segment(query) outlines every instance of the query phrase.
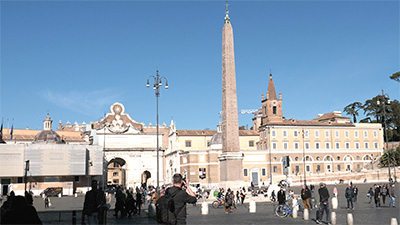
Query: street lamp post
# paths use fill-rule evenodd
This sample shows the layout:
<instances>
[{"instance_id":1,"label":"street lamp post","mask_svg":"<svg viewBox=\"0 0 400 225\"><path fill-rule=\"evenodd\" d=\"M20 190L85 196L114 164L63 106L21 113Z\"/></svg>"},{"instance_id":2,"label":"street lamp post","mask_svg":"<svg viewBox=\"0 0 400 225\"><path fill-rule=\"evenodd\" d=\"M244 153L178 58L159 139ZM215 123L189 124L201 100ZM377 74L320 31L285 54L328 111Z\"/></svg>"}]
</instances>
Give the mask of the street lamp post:
<instances>
[{"instance_id":1,"label":"street lamp post","mask_svg":"<svg viewBox=\"0 0 400 225\"><path fill-rule=\"evenodd\" d=\"M268 126L267 128L268 132L267 142L267 146L269 150L269 167L270 175L269 177L270 181L270 185L271 185L273 180L272 179L272 168L271 153L271 140L270 136L271 138L270 134L271 130L270 132L271 127Z\"/></svg>"},{"instance_id":2,"label":"street lamp post","mask_svg":"<svg viewBox=\"0 0 400 225\"><path fill-rule=\"evenodd\" d=\"M391 128L392 140L392 152L393 152L395 148L394 147L394 131L398 128L396 127L391 127L390 130ZM397 182L396 171L397 162L395 158L394 159L394 177L395 183Z\"/></svg>"},{"instance_id":3,"label":"street lamp post","mask_svg":"<svg viewBox=\"0 0 400 225\"><path fill-rule=\"evenodd\" d=\"M157 147L156 151L157 153L157 191L159 191L159 100L160 92L159 87L163 86L162 81L164 79L166 83L165 84L165 89L168 89L168 83L167 78L164 77L159 75L159 71L157 69L156 73L157 72L156 76L151 75L148 77L146 87L150 87L150 83L149 82L150 78L153 78L154 83L153 88L154 91L155 89L156 101L157 108L156 111L156 127L157 139L156 137Z\"/></svg>"},{"instance_id":4,"label":"street lamp post","mask_svg":"<svg viewBox=\"0 0 400 225\"><path fill-rule=\"evenodd\" d=\"M305 162L305 148L304 144L305 146L304 139L304 129L302 129L302 133L303 149L303 163L304 179L304 184L306 187L306 177Z\"/></svg>"},{"instance_id":5,"label":"street lamp post","mask_svg":"<svg viewBox=\"0 0 400 225\"><path fill-rule=\"evenodd\" d=\"M390 158L388 146L387 129L386 120L386 104L390 104L390 99L387 93L386 95L382 89L382 91L383 100L381 103L378 99L377 103L378 105L382 104L383 108L383 111L384 133L386 141L386 149L388 156L388 166L389 178L389 182L392 182L390 166ZM386 102L386 97L388 97L388 99Z\"/></svg>"}]
</instances>

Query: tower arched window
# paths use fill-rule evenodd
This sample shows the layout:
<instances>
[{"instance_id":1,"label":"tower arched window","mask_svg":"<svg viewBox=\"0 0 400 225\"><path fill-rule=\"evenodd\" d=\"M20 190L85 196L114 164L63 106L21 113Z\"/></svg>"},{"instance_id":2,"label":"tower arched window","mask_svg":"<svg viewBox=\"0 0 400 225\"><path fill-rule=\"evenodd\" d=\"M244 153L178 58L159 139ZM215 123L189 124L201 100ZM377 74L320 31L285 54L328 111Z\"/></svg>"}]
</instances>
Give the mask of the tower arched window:
<instances>
[{"instance_id":1,"label":"tower arched window","mask_svg":"<svg viewBox=\"0 0 400 225\"><path fill-rule=\"evenodd\" d=\"M277 110L276 106L273 106L273 114L276 115L277 114Z\"/></svg>"}]
</instances>

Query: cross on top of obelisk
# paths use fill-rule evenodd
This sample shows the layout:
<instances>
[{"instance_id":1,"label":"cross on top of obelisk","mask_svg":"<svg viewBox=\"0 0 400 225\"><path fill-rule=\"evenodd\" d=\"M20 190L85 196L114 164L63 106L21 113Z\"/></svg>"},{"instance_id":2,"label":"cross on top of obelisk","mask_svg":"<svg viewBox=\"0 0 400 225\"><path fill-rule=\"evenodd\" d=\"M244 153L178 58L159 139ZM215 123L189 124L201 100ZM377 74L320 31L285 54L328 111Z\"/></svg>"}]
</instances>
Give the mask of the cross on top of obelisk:
<instances>
[{"instance_id":1,"label":"cross on top of obelisk","mask_svg":"<svg viewBox=\"0 0 400 225\"><path fill-rule=\"evenodd\" d=\"M226 10L225 23L229 23L230 22L229 13L229 7L232 6L228 4L228 1L225 2L227 3L223 4L226 6Z\"/></svg>"}]
</instances>

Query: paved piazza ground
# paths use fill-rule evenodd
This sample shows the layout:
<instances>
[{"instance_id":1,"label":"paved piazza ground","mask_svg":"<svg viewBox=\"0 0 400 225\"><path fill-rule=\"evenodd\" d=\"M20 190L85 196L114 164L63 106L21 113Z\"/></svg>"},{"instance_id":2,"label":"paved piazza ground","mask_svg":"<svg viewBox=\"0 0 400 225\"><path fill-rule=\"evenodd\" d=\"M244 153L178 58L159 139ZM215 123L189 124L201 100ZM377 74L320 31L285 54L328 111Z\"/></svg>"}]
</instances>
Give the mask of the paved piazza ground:
<instances>
[{"instance_id":1,"label":"paved piazza ground","mask_svg":"<svg viewBox=\"0 0 400 225\"><path fill-rule=\"evenodd\" d=\"M189 205L187 209L188 215L187 223L190 224L315 224L313 220L305 221L301 218L302 214L297 219L289 218L279 218L274 215L273 211L276 204L268 202L257 202L256 213L250 214L248 211L249 204L239 205L237 210L230 214L225 214L224 209L217 209L209 208L209 215L201 215L201 205L199 204L196 206ZM391 218L396 218L400 223L400 215L399 198L396 199L396 208L388 207L389 200L387 200L386 205L376 209L373 204L369 204L365 194L372 184L362 184L358 186L360 190L358 200L355 204L355 210L352 211L354 219L354 224L390 224ZM72 218L71 210L78 210L77 220L77 224L80 224L81 216L80 211L82 208L84 197L80 196L76 198L72 197L52 198L51 201L53 205L51 209L47 210L44 209L44 204L41 198L34 198L34 204L44 224L71 224ZM148 218L144 209L141 216L135 216L131 218L117 219L113 218L113 211L108 211L108 217L107 224L157 224L154 219ZM338 185L339 197L339 208L335 211L337 215L337 224L346 224L346 219L348 211L346 209L346 202L344 196L345 185ZM310 214L310 219L315 217L315 208ZM299 193L301 187L294 187L295 193ZM399 194L399 183L396 187L397 196ZM330 193L332 193L332 186L328 186ZM112 204L112 210L114 207L114 198ZM317 193L316 198L319 198ZM65 210L68 212L63 212Z\"/></svg>"}]
</instances>

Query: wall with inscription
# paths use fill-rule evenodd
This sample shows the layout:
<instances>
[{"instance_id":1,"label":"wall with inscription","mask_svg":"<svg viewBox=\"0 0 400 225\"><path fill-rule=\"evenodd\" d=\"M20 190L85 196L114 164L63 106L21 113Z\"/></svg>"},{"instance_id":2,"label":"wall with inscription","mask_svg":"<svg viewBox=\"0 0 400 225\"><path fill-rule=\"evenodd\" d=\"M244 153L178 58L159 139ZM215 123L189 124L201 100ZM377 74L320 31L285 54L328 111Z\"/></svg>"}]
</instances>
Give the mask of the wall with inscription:
<instances>
[{"instance_id":1,"label":"wall with inscription","mask_svg":"<svg viewBox=\"0 0 400 225\"><path fill-rule=\"evenodd\" d=\"M24 176L24 155L25 145L23 144L10 145L4 144L5 145L1 145L0 152L0 177L20 177Z\"/></svg>"}]
</instances>

